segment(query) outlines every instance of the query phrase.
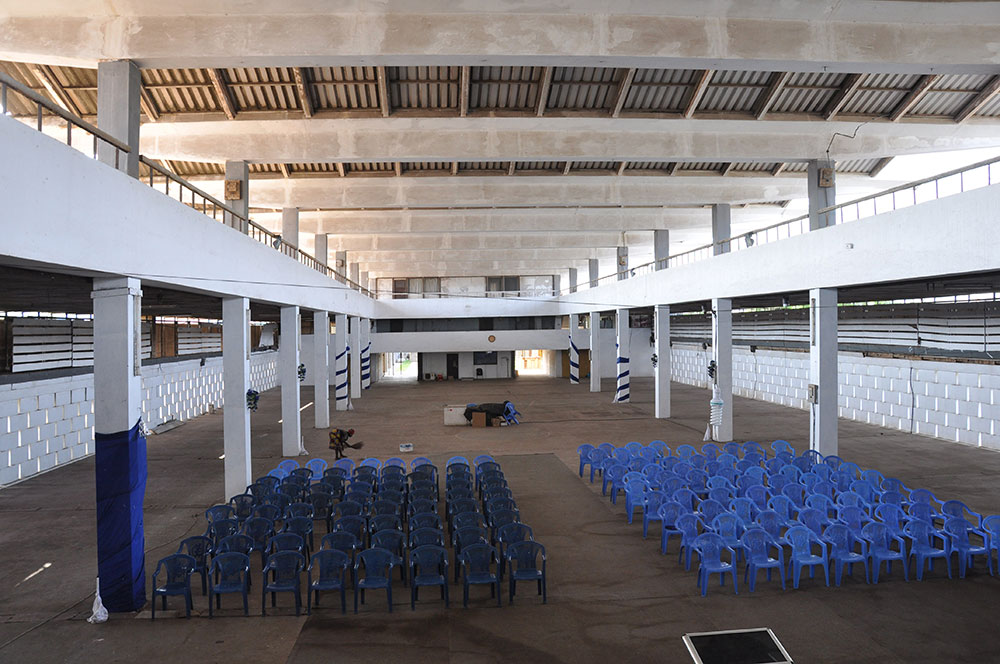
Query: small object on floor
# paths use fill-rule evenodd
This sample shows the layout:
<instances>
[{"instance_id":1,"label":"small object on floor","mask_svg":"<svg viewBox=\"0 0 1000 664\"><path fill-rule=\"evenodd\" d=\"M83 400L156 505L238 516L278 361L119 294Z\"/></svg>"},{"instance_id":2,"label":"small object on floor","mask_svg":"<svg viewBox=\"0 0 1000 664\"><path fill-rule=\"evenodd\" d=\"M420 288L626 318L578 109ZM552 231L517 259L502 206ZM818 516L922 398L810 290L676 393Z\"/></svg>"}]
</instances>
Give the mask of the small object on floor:
<instances>
[{"instance_id":1,"label":"small object on floor","mask_svg":"<svg viewBox=\"0 0 1000 664\"><path fill-rule=\"evenodd\" d=\"M734 630L685 634L682 639L692 658L696 664L792 664L793 660L769 628Z\"/></svg>"},{"instance_id":2,"label":"small object on floor","mask_svg":"<svg viewBox=\"0 0 1000 664\"><path fill-rule=\"evenodd\" d=\"M96 582L96 589L95 598L92 607L92 615L86 619L88 623L95 624L102 623L107 621L109 616L107 609L103 605L100 594L99 576Z\"/></svg>"},{"instance_id":3,"label":"small object on floor","mask_svg":"<svg viewBox=\"0 0 1000 664\"><path fill-rule=\"evenodd\" d=\"M399 452L412 452L414 447L412 443L401 443L399 446Z\"/></svg>"}]
</instances>

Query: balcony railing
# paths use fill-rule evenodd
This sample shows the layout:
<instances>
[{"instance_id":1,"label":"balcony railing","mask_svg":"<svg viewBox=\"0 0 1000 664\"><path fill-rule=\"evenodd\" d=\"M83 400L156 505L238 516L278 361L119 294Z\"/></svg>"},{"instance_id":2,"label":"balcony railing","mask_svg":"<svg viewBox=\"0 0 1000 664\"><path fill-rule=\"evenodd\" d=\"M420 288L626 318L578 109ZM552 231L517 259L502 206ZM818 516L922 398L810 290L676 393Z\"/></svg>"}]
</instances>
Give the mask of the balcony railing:
<instances>
[{"instance_id":1,"label":"balcony railing","mask_svg":"<svg viewBox=\"0 0 1000 664\"><path fill-rule=\"evenodd\" d=\"M147 168L147 173L139 179L154 189L202 213L216 221L231 227L305 265L371 298L373 293L300 249L282 241L281 236L270 231L194 185L148 158L138 155L139 163ZM88 148L83 152L96 159L99 153L105 151L112 155L115 168L120 168L126 155L132 153L129 146L87 122L73 115L19 82L0 72L0 114L9 115L8 97L12 94L18 95L35 108L33 127L75 149ZM66 122L65 140L45 130L44 115L45 110ZM81 137L74 138L74 130L89 135L89 144L81 142Z\"/></svg>"}]
</instances>

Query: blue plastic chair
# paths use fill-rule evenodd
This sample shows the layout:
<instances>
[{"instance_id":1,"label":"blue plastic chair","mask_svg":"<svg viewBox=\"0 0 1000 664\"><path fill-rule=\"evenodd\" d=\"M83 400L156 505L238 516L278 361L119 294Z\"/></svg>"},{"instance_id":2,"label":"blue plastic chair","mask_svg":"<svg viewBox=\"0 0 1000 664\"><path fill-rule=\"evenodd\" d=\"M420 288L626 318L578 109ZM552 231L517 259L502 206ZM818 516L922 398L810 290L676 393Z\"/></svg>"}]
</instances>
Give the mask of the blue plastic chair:
<instances>
[{"instance_id":1,"label":"blue plastic chair","mask_svg":"<svg viewBox=\"0 0 1000 664\"><path fill-rule=\"evenodd\" d=\"M989 550L998 552L998 571L1000 571L1000 516L996 515L991 515L983 519L982 526L982 530L987 536L986 546ZM992 553L989 555L992 557Z\"/></svg>"},{"instance_id":2,"label":"blue plastic chair","mask_svg":"<svg viewBox=\"0 0 1000 664\"><path fill-rule=\"evenodd\" d=\"M697 497L693 491L683 488L674 492L671 497L672 501L681 503L688 512L693 512L695 508L695 504Z\"/></svg>"},{"instance_id":3,"label":"blue plastic chair","mask_svg":"<svg viewBox=\"0 0 1000 664\"><path fill-rule=\"evenodd\" d=\"M749 579L749 592L755 592L757 573L762 569L767 569L767 580L771 582L772 574L772 569L778 569L782 588L785 589L785 569L783 549L766 531L756 525L747 529L743 534L740 541L746 560L744 583ZM770 558L770 549L777 550L777 558Z\"/></svg>"},{"instance_id":4,"label":"blue plastic chair","mask_svg":"<svg viewBox=\"0 0 1000 664\"><path fill-rule=\"evenodd\" d=\"M328 462L324 459L320 458L313 458L307 462L305 467L311 471L314 478L322 476L328 466Z\"/></svg>"},{"instance_id":5,"label":"blue plastic chair","mask_svg":"<svg viewBox=\"0 0 1000 664\"><path fill-rule=\"evenodd\" d=\"M411 551L422 546L434 546L445 547L445 536L442 530L435 528L418 528L409 532L408 539L408 547Z\"/></svg>"},{"instance_id":6,"label":"blue plastic chair","mask_svg":"<svg viewBox=\"0 0 1000 664\"><path fill-rule=\"evenodd\" d=\"M699 504L695 514L706 524L712 524L715 518L726 511L726 505L718 501L710 499L706 499Z\"/></svg>"},{"instance_id":7,"label":"blue plastic chair","mask_svg":"<svg viewBox=\"0 0 1000 664\"><path fill-rule=\"evenodd\" d=\"M907 522L903 529L903 534L911 540L909 556L914 558L917 566L916 577L918 581L922 581L925 567L929 566L933 572L933 560L938 557L945 560L948 578L952 578L950 563L950 557L949 542L947 538L929 524L919 520ZM934 546L934 539L940 540L942 544L940 548Z\"/></svg>"},{"instance_id":8,"label":"blue plastic chair","mask_svg":"<svg viewBox=\"0 0 1000 664\"><path fill-rule=\"evenodd\" d=\"M313 529L313 520L311 516L298 516L286 519L282 532L298 534L306 545L306 553L307 557L314 548Z\"/></svg>"},{"instance_id":9,"label":"blue plastic chair","mask_svg":"<svg viewBox=\"0 0 1000 664\"><path fill-rule=\"evenodd\" d=\"M547 603L546 560L546 554L544 546L530 539L527 539L512 543L508 546L505 554L506 566L509 571L509 604L513 604L517 581L537 581L538 595L542 595L542 604ZM537 565L540 558L541 566Z\"/></svg>"},{"instance_id":10,"label":"blue plastic chair","mask_svg":"<svg viewBox=\"0 0 1000 664\"><path fill-rule=\"evenodd\" d=\"M162 609L166 610L168 596L183 596L185 600L185 607L186 617L190 618L192 606L192 599L190 583L191 576L196 570L196 562L193 557L185 554L177 553L161 559L158 563L152 577L153 599L151 608L152 612L152 619L155 619L157 595L162 597ZM157 578L162 570L166 577L163 585L158 585Z\"/></svg>"},{"instance_id":11,"label":"blue plastic chair","mask_svg":"<svg viewBox=\"0 0 1000 664\"><path fill-rule=\"evenodd\" d=\"M508 401L502 414L505 420L508 424L519 424L519 419L518 421L517 416L522 414L518 411L517 411L513 404Z\"/></svg>"},{"instance_id":12,"label":"blue plastic chair","mask_svg":"<svg viewBox=\"0 0 1000 664\"><path fill-rule=\"evenodd\" d=\"M186 554L192 557L196 562L194 572L198 573L201 577L202 585L202 595L206 594L207 590L207 574L210 564L210 558L215 550L215 544L211 538L204 536L192 536L181 541L176 552ZM226 537L222 537L219 542L220 544Z\"/></svg>"},{"instance_id":13,"label":"blue plastic chair","mask_svg":"<svg viewBox=\"0 0 1000 664\"><path fill-rule=\"evenodd\" d=\"M954 518L961 518L981 528L983 523L984 516L980 513L972 511L966 504L961 501L952 499L954 500L945 500L941 507L940 512L946 520Z\"/></svg>"},{"instance_id":14,"label":"blue plastic chair","mask_svg":"<svg viewBox=\"0 0 1000 664\"><path fill-rule=\"evenodd\" d=\"M794 526L785 533L785 538L791 547L790 563L792 567L793 583L793 588L798 589L802 567L808 567L810 571L810 578L814 578L816 566L821 566L824 572L827 586L830 586L829 573L829 565L827 553L827 544L814 533L804 526ZM814 544L819 546L820 554L813 553L812 548Z\"/></svg>"},{"instance_id":15,"label":"blue plastic chair","mask_svg":"<svg viewBox=\"0 0 1000 664\"><path fill-rule=\"evenodd\" d=\"M865 525L862 530L862 537L868 542L868 555L872 564L872 582L877 585L882 561L887 562L887 571L891 573L891 562L898 559L902 564L904 576L904 580L908 580L908 566L905 542L900 538L892 535L888 528L883 523L873 522ZM899 550L894 550L890 547L894 541L898 544Z\"/></svg>"},{"instance_id":16,"label":"blue plastic chair","mask_svg":"<svg viewBox=\"0 0 1000 664\"><path fill-rule=\"evenodd\" d=\"M769 494L765 486L759 485L754 485L746 488L742 493L743 497L749 498L757 507L759 510L763 511L768 509Z\"/></svg>"},{"instance_id":17,"label":"blue plastic chair","mask_svg":"<svg viewBox=\"0 0 1000 664\"><path fill-rule=\"evenodd\" d=\"M697 579L702 596L706 596L709 576L717 572L720 576L720 584L724 582L724 577L727 573L732 576L734 591L738 595L738 585L736 575L736 563L737 557L735 551L725 543L723 537L714 533L703 533L693 540L692 547L699 554L699 563ZM731 560L727 563L722 560L722 551L728 551Z\"/></svg>"},{"instance_id":18,"label":"blue plastic chair","mask_svg":"<svg viewBox=\"0 0 1000 664\"><path fill-rule=\"evenodd\" d=\"M495 596L498 607L502 605L499 582L499 558L495 548L484 542L464 546L459 557L463 583L463 607L468 607L469 590L471 585L491 585L491 597Z\"/></svg>"},{"instance_id":19,"label":"blue plastic chair","mask_svg":"<svg viewBox=\"0 0 1000 664\"><path fill-rule=\"evenodd\" d=\"M854 533L844 524L837 523L829 526L823 534L823 539L830 544L829 557L835 568L835 585L840 587L844 567L848 566L848 573L853 575L853 565L860 562L864 567L866 583L869 583L869 568L868 564L869 558L866 547L866 541L855 537ZM860 547L860 551L856 551L856 547Z\"/></svg>"},{"instance_id":20,"label":"blue plastic chair","mask_svg":"<svg viewBox=\"0 0 1000 664\"><path fill-rule=\"evenodd\" d=\"M452 546L454 554L454 565L455 581L458 581L461 568L460 557L465 548L474 544L488 543L488 534L485 529L478 527L464 527L454 531L452 538Z\"/></svg>"},{"instance_id":21,"label":"blue plastic chair","mask_svg":"<svg viewBox=\"0 0 1000 664\"><path fill-rule=\"evenodd\" d=\"M862 531L865 524L872 520L866 511L860 507L854 506L843 506L838 509L837 517L837 521L845 524L854 532L857 537L862 537Z\"/></svg>"},{"instance_id":22,"label":"blue plastic chair","mask_svg":"<svg viewBox=\"0 0 1000 664\"><path fill-rule=\"evenodd\" d=\"M881 504L876 507L874 516L878 520L885 524L893 535L903 537L905 524L908 522L906 515L899 506L892 504Z\"/></svg>"},{"instance_id":23,"label":"blue plastic chair","mask_svg":"<svg viewBox=\"0 0 1000 664\"><path fill-rule=\"evenodd\" d=\"M780 439L772 442L770 446L774 452L788 452L794 456L795 452L794 448L786 440Z\"/></svg>"},{"instance_id":24,"label":"blue plastic chair","mask_svg":"<svg viewBox=\"0 0 1000 664\"><path fill-rule=\"evenodd\" d=\"M825 495L819 494L812 494L807 497L805 503L807 508L818 510L828 517L836 514L838 507L835 502Z\"/></svg>"},{"instance_id":25,"label":"blue plastic chair","mask_svg":"<svg viewBox=\"0 0 1000 664\"><path fill-rule=\"evenodd\" d=\"M231 535L238 533L240 528L240 522L236 519L221 519L214 522L209 526L208 535L212 540L213 547L218 546L222 539Z\"/></svg>"},{"instance_id":26,"label":"blue plastic chair","mask_svg":"<svg viewBox=\"0 0 1000 664\"><path fill-rule=\"evenodd\" d=\"M213 617L213 595L216 601L216 608L221 609L221 595L229 593L240 593L243 601L244 615L249 616L248 601L248 588L250 583L249 566L249 555L237 552L226 552L218 555L212 560L209 578L209 618Z\"/></svg>"},{"instance_id":27,"label":"blue plastic chair","mask_svg":"<svg viewBox=\"0 0 1000 664\"><path fill-rule=\"evenodd\" d=\"M616 504L618 491L625 489L624 478L628 471L627 466L619 464L607 468L604 474L602 489L602 496L605 492L605 490L610 484L610 500L612 504Z\"/></svg>"},{"instance_id":28,"label":"blue plastic chair","mask_svg":"<svg viewBox=\"0 0 1000 664\"><path fill-rule=\"evenodd\" d=\"M671 452L669 446L667 446L665 442L657 439L650 442L648 447L658 450L657 451L660 455L665 457L670 456Z\"/></svg>"},{"instance_id":29,"label":"blue plastic chair","mask_svg":"<svg viewBox=\"0 0 1000 664\"><path fill-rule=\"evenodd\" d=\"M711 531L722 537L725 545L736 552L739 558L742 554L742 550L740 542L740 536L742 532L742 527L740 519L734 514L730 512L723 512L716 516L712 521L709 527Z\"/></svg>"},{"instance_id":30,"label":"blue plastic chair","mask_svg":"<svg viewBox=\"0 0 1000 664\"><path fill-rule=\"evenodd\" d=\"M777 543L782 546L787 546L788 542L782 534L782 529L787 526L786 522L773 510L766 510L759 512L756 516L756 524L767 532L770 537Z\"/></svg>"},{"instance_id":31,"label":"blue plastic chair","mask_svg":"<svg viewBox=\"0 0 1000 664\"><path fill-rule=\"evenodd\" d=\"M661 554L666 554L670 537L674 535L679 535L683 538L683 533L675 527L676 520L681 516L688 513L684 506L674 501L667 501L662 504L658 511L658 516L661 523Z\"/></svg>"},{"instance_id":32,"label":"blue plastic chair","mask_svg":"<svg viewBox=\"0 0 1000 664\"><path fill-rule=\"evenodd\" d=\"M985 555L989 573L993 576L992 561L989 545L989 535L983 531L974 527L963 519L953 518L945 522L944 531L949 539L949 556L954 553L958 553L959 563L959 577L964 579L967 568L972 567L976 555ZM969 533L978 534L984 541L984 546L974 546L969 539Z\"/></svg>"},{"instance_id":33,"label":"blue plastic chair","mask_svg":"<svg viewBox=\"0 0 1000 664\"><path fill-rule=\"evenodd\" d=\"M293 459L285 459L278 464L277 468L284 471L287 474L296 469L300 467L299 463Z\"/></svg>"},{"instance_id":34,"label":"blue plastic chair","mask_svg":"<svg viewBox=\"0 0 1000 664\"><path fill-rule=\"evenodd\" d=\"M784 495L776 495L768 501L767 508L778 513L782 520L786 523L792 522L795 518L795 513L805 508L798 509L791 499Z\"/></svg>"},{"instance_id":35,"label":"blue plastic chair","mask_svg":"<svg viewBox=\"0 0 1000 664\"><path fill-rule=\"evenodd\" d=\"M590 444L583 444L576 449L579 456L579 476L583 478L584 471L586 466L592 463L591 455L597 448Z\"/></svg>"},{"instance_id":36,"label":"blue plastic chair","mask_svg":"<svg viewBox=\"0 0 1000 664\"><path fill-rule=\"evenodd\" d=\"M393 529L386 529L374 533L371 538L371 544L372 548L381 548L392 552L398 558L401 580L405 585L407 568L406 559L406 537L401 530Z\"/></svg>"},{"instance_id":37,"label":"blue plastic chair","mask_svg":"<svg viewBox=\"0 0 1000 664\"><path fill-rule=\"evenodd\" d=\"M668 497L664 492L657 490L651 490L646 493L645 500L642 507L643 527L643 538L645 539L648 535L648 530L650 522L657 522L660 520L659 509L662 504L668 501Z\"/></svg>"},{"instance_id":38,"label":"blue plastic chair","mask_svg":"<svg viewBox=\"0 0 1000 664\"><path fill-rule=\"evenodd\" d=\"M342 613L346 613L346 573L351 564L351 557L343 551L335 549L326 549L315 552L312 557L307 572L307 613L311 614L313 599L314 594L317 608L320 603L321 592L339 590L340 594Z\"/></svg>"},{"instance_id":39,"label":"blue plastic chair","mask_svg":"<svg viewBox=\"0 0 1000 664\"><path fill-rule=\"evenodd\" d=\"M263 570L262 599L262 616L266 615L266 595L271 592L271 603L272 607L276 606L276 593L281 592L290 592L294 595L296 616L300 615L301 607L301 589L300 576L305 567L306 559L300 552L291 550L279 550L270 554Z\"/></svg>"},{"instance_id":40,"label":"blue plastic chair","mask_svg":"<svg viewBox=\"0 0 1000 664\"><path fill-rule=\"evenodd\" d=\"M757 508L751 500L742 496L741 498L734 498L729 502L728 509L740 519L742 526L744 530L754 525Z\"/></svg>"},{"instance_id":41,"label":"blue plastic chair","mask_svg":"<svg viewBox=\"0 0 1000 664\"><path fill-rule=\"evenodd\" d=\"M411 584L411 610L415 610L415 604L418 598L419 587L432 586L437 586L441 588L441 595L447 609L449 604L448 562L447 551L441 546L426 544L412 549L409 555L410 576Z\"/></svg>"},{"instance_id":42,"label":"blue plastic chair","mask_svg":"<svg viewBox=\"0 0 1000 664\"><path fill-rule=\"evenodd\" d=\"M800 524L805 526L822 538L824 533L824 529L830 525L831 521L827 515L819 509L811 508L805 508L798 515L797 520Z\"/></svg>"},{"instance_id":43,"label":"blue plastic chair","mask_svg":"<svg viewBox=\"0 0 1000 664\"><path fill-rule=\"evenodd\" d=\"M699 529L704 530L705 526L697 516L691 513L687 513L679 516L675 521L674 525L676 530L681 533L681 538L678 562L684 561L685 565L685 569L690 571L693 548L694 542L699 534Z\"/></svg>"},{"instance_id":44,"label":"blue plastic chair","mask_svg":"<svg viewBox=\"0 0 1000 664\"><path fill-rule=\"evenodd\" d=\"M359 597L362 605L365 600L365 590L386 588L387 595L388 611L392 613L392 569L400 562L396 555L389 550L377 548L370 548L359 553L354 564L355 606L355 613L358 612ZM363 567L365 576L360 573Z\"/></svg>"},{"instance_id":45,"label":"blue plastic chair","mask_svg":"<svg viewBox=\"0 0 1000 664\"><path fill-rule=\"evenodd\" d=\"M254 540L254 549L260 552L261 558L261 567L263 567L266 555L267 542L275 533L273 520L258 516L251 518L244 522L242 530L243 534Z\"/></svg>"},{"instance_id":46,"label":"blue plastic chair","mask_svg":"<svg viewBox=\"0 0 1000 664\"><path fill-rule=\"evenodd\" d=\"M216 521L230 519L236 519L236 515L235 511L231 505L217 504L205 510L205 517L209 524L213 523Z\"/></svg>"}]
</instances>

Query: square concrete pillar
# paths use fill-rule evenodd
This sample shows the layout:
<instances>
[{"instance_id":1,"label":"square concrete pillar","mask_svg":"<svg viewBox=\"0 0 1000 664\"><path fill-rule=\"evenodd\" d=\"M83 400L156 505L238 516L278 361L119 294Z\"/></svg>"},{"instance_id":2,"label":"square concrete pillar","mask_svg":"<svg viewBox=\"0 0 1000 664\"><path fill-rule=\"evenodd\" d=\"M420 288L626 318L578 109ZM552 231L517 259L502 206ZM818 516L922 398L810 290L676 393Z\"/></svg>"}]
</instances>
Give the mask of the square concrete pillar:
<instances>
[{"instance_id":1,"label":"square concrete pillar","mask_svg":"<svg viewBox=\"0 0 1000 664\"><path fill-rule=\"evenodd\" d=\"M672 371L670 341L670 305L656 305L654 313L656 365L654 369L655 401L655 418L669 418L671 414L671 375Z\"/></svg>"},{"instance_id":2,"label":"square concrete pillar","mask_svg":"<svg viewBox=\"0 0 1000 664\"><path fill-rule=\"evenodd\" d=\"M627 246L618 246L616 253L616 264L617 280L623 280L629 278L629 259Z\"/></svg>"},{"instance_id":3,"label":"square concrete pillar","mask_svg":"<svg viewBox=\"0 0 1000 664\"><path fill-rule=\"evenodd\" d=\"M334 383L335 387L335 410L345 412L348 408L348 360L347 356L348 328L347 316L343 314L335 314L335 337L334 341L335 375Z\"/></svg>"},{"instance_id":4,"label":"square concrete pillar","mask_svg":"<svg viewBox=\"0 0 1000 664\"><path fill-rule=\"evenodd\" d=\"M808 208L810 230L817 230L835 224L835 213L829 212L820 214L819 210L836 205L835 164L834 160L810 160L807 165L807 178Z\"/></svg>"},{"instance_id":5,"label":"square concrete pillar","mask_svg":"<svg viewBox=\"0 0 1000 664\"><path fill-rule=\"evenodd\" d=\"M815 450L826 456L838 454L838 292L832 288L810 289L810 390L815 396L810 403L810 449Z\"/></svg>"},{"instance_id":6,"label":"square concrete pillar","mask_svg":"<svg viewBox=\"0 0 1000 664\"><path fill-rule=\"evenodd\" d=\"M568 332L569 340L569 377L570 383L574 385L579 384L580 380L580 357L578 345L579 335L579 318L577 314L569 314L569 328Z\"/></svg>"},{"instance_id":7,"label":"square concrete pillar","mask_svg":"<svg viewBox=\"0 0 1000 664\"><path fill-rule=\"evenodd\" d=\"M717 396L723 401L721 421L713 427L712 439L718 442L730 442L733 438L733 399L732 376L732 306L731 299L725 298L712 299L713 324L712 329L712 338L713 358L716 364L713 397Z\"/></svg>"},{"instance_id":8,"label":"square concrete pillar","mask_svg":"<svg viewBox=\"0 0 1000 664\"><path fill-rule=\"evenodd\" d=\"M339 276L342 283L346 281L347 273L347 251L336 251L335 256L334 271Z\"/></svg>"},{"instance_id":9,"label":"square concrete pillar","mask_svg":"<svg viewBox=\"0 0 1000 664\"><path fill-rule=\"evenodd\" d=\"M350 356L349 366L350 372L350 393L351 399L356 399L360 398L362 389L361 353L360 324L360 318L351 316L349 319L349 330L348 343L350 347L349 357Z\"/></svg>"},{"instance_id":10,"label":"square concrete pillar","mask_svg":"<svg viewBox=\"0 0 1000 664\"><path fill-rule=\"evenodd\" d=\"M619 403L628 403L630 399L630 337L631 333L629 321L630 317L629 309L616 309L616 346L617 350L616 367L616 390L614 402Z\"/></svg>"},{"instance_id":11,"label":"square concrete pillar","mask_svg":"<svg viewBox=\"0 0 1000 664\"><path fill-rule=\"evenodd\" d=\"M314 256L322 265L329 266L328 235L323 233L317 233L314 237Z\"/></svg>"},{"instance_id":12,"label":"square concrete pillar","mask_svg":"<svg viewBox=\"0 0 1000 664\"><path fill-rule=\"evenodd\" d=\"M250 410L246 407L246 392L251 388L249 363L251 350L249 333L250 313L250 303L248 298L235 297L222 299L223 331L223 379L224 471L225 499L244 492L247 486L252 483Z\"/></svg>"},{"instance_id":13,"label":"square concrete pillar","mask_svg":"<svg viewBox=\"0 0 1000 664\"><path fill-rule=\"evenodd\" d=\"M329 313L325 311L315 311L313 315L314 347L313 369L314 373L314 426L318 429L326 429L330 427L330 399L329 342L330 330Z\"/></svg>"},{"instance_id":14,"label":"square concrete pillar","mask_svg":"<svg viewBox=\"0 0 1000 664\"><path fill-rule=\"evenodd\" d=\"M227 224L243 233L249 233L249 199L248 195L249 175L249 167L247 161L226 161L225 166L225 181L239 181L239 198L223 201L243 219L227 219Z\"/></svg>"},{"instance_id":15,"label":"square concrete pillar","mask_svg":"<svg viewBox=\"0 0 1000 664\"><path fill-rule=\"evenodd\" d=\"M98 128L131 147L131 152L125 153L102 141L98 141L98 160L137 178L139 174L140 89L141 85L140 70L134 62L127 60L98 62Z\"/></svg>"},{"instance_id":16,"label":"square concrete pillar","mask_svg":"<svg viewBox=\"0 0 1000 664\"><path fill-rule=\"evenodd\" d=\"M568 268L568 282L569 292L573 293L577 292L578 284L578 272L577 268Z\"/></svg>"},{"instance_id":17,"label":"square concrete pillar","mask_svg":"<svg viewBox=\"0 0 1000 664\"><path fill-rule=\"evenodd\" d=\"M141 389L141 299L140 280L128 277L94 278L92 295L94 320L94 419L96 433L111 434L130 430L142 418Z\"/></svg>"},{"instance_id":18,"label":"square concrete pillar","mask_svg":"<svg viewBox=\"0 0 1000 664\"><path fill-rule=\"evenodd\" d=\"M296 248L300 248L299 217L299 209L294 207L282 208L282 221L281 234L282 242Z\"/></svg>"},{"instance_id":19,"label":"square concrete pillar","mask_svg":"<svg viewBox=\"0 0 1000 664\"><path fill-rule=\"evenodd\" d=\"M601 392L601 372L600 349L600 312L590 312L590 392Z\"/></svg>"},{"instance_id":20,"label":"square concrete pillar","mask_svg":"<svg viewBox=\"0 0 1000 664\"><path fill-rule=\"evenodd\" d=\"M594 288L599 277L599 259L593 258L588 260L588 270L589 282L588 288Z\"/></svg>"},{"instance_id":21,"label":"square concrete pillar","mask_svg":"<svg viewBox=\"0 0 1000 664\"><path fill-rule=\"evenodd\" d=\"M553 296L559 296L561 289L561 275L557 274L553 274Z\"/></svg>"},{"instance_id":22,"label":"square concrete pillar","mask_svg":"<svg viewBox=\"0 0 1000 664\"><path fill-rule=\"evenodd\" d=\"M300 388L298 376L298 366L300 362L300 314L298 306L281 306L280 311L280 330L278 371L281 388L282 442L282 456L295 456L301 453L302 445L300 402Z\"/></svg>"},{"instance_id":23,"label":"square concrete pillar","mask_svg":"<svg viewBox=\"0 0 1000 664\"><path fill-rule=\"evenodd\" d=\"M655 270L667 269L670 249L669 242L669 230L654 230L654 252Z\"/></svg>"},{"instance_id":24,"label":"square concrete pillar","mask_svg":"<svg viewBox=\"0 0 1000 664\"><path fill-rule=\"evenodd\" d=\"M713 247L713 255L717 255L730 252L731 249L730 244L727 240L731 237L731 206L728 204L714 204L712 207L712 225Z\"/></svg>"},{"instance_id":25,"label":"square concrete pillar","mask_svg":"<svg viewBox=\"0 0 1000 664\"><path fill-rule=\"evenodd\" d=\"M360 267L358 262L349 263L350 274L349 278L354 284L358 284L360 279Z\"/></svg>"}]
</instances>

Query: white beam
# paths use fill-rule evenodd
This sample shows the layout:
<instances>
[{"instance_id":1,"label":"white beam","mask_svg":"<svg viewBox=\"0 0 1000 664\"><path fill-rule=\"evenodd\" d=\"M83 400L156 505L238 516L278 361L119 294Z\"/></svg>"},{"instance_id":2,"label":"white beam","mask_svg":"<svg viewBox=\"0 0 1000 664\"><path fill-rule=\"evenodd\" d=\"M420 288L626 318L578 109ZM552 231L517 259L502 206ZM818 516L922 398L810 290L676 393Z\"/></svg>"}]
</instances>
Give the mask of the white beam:
<instances>
[{"instance_id":1,"label":"white beam","mask_svg":"<svg viewBox=\"0 0 1000 664\"><path fill-rule=\"evenodd\" d=\"M329 352L330 326L329 313L325 311L314 311L313 316L313 336L314 356L313 361L314 407L314 426L318 429L325 429L330 427L330 388Z\"/></svg>"},{"instance_id":2,"label":"white beam","mask_svg":"<svg viewBox=\"0 0 1000 664\"><path fill-rule=\"evenodd\" d=\"M246 392L251 388L249 364L250 355L249 320L250 315L249 298L222 298L223 329L223 403L224 473L225 499L244 492L252 480L250 412L246 405Z\"/></svg>"},{"instance_id":3,"label":"white beam","mask_svg":"<svg viewBox=\"0 0 1000 664\"><path fill-rule=\"evenodd\" d=\"M670 305L656 305L654 314L655 336L655 352L657 361L654 370L654 381L655 391L654 398L655 418L669 418L671 414L671 376L672 370L670 340Z\"/></svg>"},{"instance_id":4,"label":"white beam","mask_svg":"<svg viewBox=\"0 0 1000 664\"><path fill-rule=\"evenodd\" d=\"M590 392L601 392L601 387L600 319L600 312L593 311L589 313L590 335Z\"/></svg>"},{"instance_id":5,"label":"white beam","mask_svg":"<svg viewBox=\"0 0 1000 664\"><path fill-rule=\"evenodd\" d=\"M810 388L816 391L816 400L810 403L810 449L815 450L826 456L838 454L838 334L837 289L822 288L809 290L810 316Z\"/></svg>"}]
</instances>

